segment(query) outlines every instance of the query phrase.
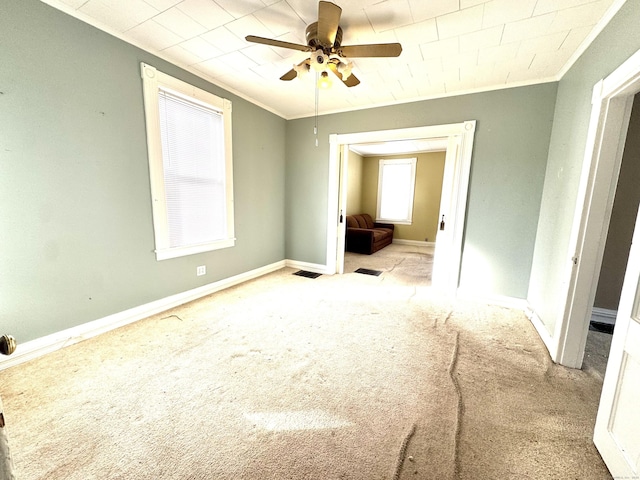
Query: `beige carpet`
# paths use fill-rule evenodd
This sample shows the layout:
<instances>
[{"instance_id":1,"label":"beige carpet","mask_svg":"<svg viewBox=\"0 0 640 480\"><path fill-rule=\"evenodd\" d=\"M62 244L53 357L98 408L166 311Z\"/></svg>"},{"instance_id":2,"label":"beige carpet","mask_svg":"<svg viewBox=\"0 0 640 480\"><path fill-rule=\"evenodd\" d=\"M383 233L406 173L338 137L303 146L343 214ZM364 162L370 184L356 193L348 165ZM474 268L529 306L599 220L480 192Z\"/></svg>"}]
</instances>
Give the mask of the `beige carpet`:
<instances>
[{"instance_id":1,"label":"beige carpet","mask_svg":"<svg viewBox=\"0 0 640 480\"><path fill-rule=\"evenodd\" d=\"M355 479L610 479L591 441L601 382L599 375L553 366L529 321L520 312L469 303L450 304L422 286L413 286L404 280L414 274L401 266L417 264L396 258L379 278L353 273L309 279L292 275L294 270L286 269L1 372L0 384L18 479Z\"/></svg>"}]
</instances>

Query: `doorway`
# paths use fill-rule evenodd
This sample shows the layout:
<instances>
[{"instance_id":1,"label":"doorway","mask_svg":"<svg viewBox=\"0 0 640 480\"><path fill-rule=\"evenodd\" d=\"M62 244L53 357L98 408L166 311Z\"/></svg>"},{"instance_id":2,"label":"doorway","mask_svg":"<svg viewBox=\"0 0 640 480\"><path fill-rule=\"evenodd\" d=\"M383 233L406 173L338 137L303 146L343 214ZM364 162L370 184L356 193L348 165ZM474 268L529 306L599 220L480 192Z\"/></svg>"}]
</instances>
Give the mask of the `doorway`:
<instances>
[{"instance_id":1,"label":"doorway","mask_svg":"<svg viewBox=\"0 0 640 480\"><path fill-rule=\"evenodd\" d=\"M550 347L551 356L557 363L574 368L581 368L604 251L604 243L600 240L606 237L610 222L634 98L640 90L640 51L631 57L611 75L594 86L594 97L577 207L572 230L571 243L575 251L574 262L567 273L569 286L562 321L557 324Z\"/></svg>"},{"instance_id":2,"label":"doorway","mask_svg":"<svg viewBox=\"0 0 640 480\"><path fill-rule=\"evenodd\" d=\"M458 286L462 248L462 244L471 159L476 121L468 121L455 124L349 134L334 134L330 136L329 186L327 240L327 273L342 273L344 264L344 249L345 227L344 219L347 190L346 183L340 180L345 178L346 168L344 153L350 145L371 143L421 139L444 139L446 143L446 154L442 196L440 208L440 216L444 215L447 220L447 228L439 234L436 243L432 285L449 294L454 295Z\"/></svg>"}]
</instances>

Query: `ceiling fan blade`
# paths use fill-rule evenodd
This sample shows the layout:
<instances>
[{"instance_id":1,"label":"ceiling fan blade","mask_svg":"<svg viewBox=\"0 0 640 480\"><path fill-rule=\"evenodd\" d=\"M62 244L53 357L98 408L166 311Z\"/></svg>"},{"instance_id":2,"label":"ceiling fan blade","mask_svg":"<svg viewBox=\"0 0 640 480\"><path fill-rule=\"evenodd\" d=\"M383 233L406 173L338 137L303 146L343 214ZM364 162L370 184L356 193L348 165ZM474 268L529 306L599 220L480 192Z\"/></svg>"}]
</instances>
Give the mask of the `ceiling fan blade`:
<instances>
[{"instance_id":1,"label":"ceiling fan blade","mask_svg":"<svg viewBox=\"0 0 640 480\"><path fill-rule=\"evenodd\" d=\"M246 40L250 42L273 46L297 50L307 52L312 51L311 47L304 45L272 39L271 39L250 35L245 37Z\"/></svg>"},{"instance_id":2,"label":"ceiling fan blade","mask_svg":"<svg viewBox=\"0 0 640 480\"><path fill-rule=\"evenodd\" d=\"M297 77L297 73L295 69L291 69L291 70L280 77L280 80L287 81L293 80L293 79Z\"/></svg>"},{"instance_id":3,"label":"ceiling fan blade","mask_svg":"<svg viewBox=\"0 0 640 480\"><path fill-rule=\"evenodd\" d=\"M344 57L398 57L402 51L402 46L398 43L389 43L387 44L369 44L345 46L338 47L337 54Z\"/></svg>"},{"instance_id":4,"label":"ceiling fan blade","mask_svg":"<svg viewBox=\"0 0 640 480\"><path fill-rule=\"evenodd\" d=\"M352 87L357 85L360 83L359 79L352 74L348 77L345 79L342 78L342 74L337 70L337 66L335 64L331 63L329 65L329 69L348 87Z\"/></svg>"},{"instance_id":5,"label":"ceiling fan blade","mask_svg":"<svg viewBox=\"0 0 640 480\"><path fill-rule=\"evenodd\" d=\"M320 0L318 8L317 36L320 43L326 47L332 47L334 44L339 25L342 9L338 6L330 2Z\"/></svg>"},{"instance_id":6,"label":"ceiling fan blade","mask_svg":"<svg viewBox=\"0 0 640 480\"><path fill-rule=\"evenodd\" d=\"M301 70L300 73L304 74L304 73L308 72L309 68L309 59L306 59L294 66L295 67L283 75L279 80L288 81L292 80L298 76L298 72L300 68L304 65L306 65L306 69Z\"/></svg>"}]
</instances>

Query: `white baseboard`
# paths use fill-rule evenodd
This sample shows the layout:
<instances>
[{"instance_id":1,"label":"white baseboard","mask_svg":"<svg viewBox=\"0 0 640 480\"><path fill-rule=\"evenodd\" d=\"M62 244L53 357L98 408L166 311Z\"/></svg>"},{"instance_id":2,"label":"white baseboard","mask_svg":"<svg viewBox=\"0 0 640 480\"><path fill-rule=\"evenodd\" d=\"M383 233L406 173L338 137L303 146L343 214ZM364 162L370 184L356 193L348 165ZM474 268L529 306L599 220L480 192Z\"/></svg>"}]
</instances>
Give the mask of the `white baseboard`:
<instances>
[{"instance_id":1,"label":"white baseboard","mask_svg":"<svg viewBox=\"0 0 640 480\"><path fill-rule=\"evenodd\" d=\"M513 297L487 294L480 293L465 289L458 288L456 294L456 298L463 300L467 300L514 309L525 311L527 308L527 300Z\"/></svg>"},{"instance_id":2,"label":"white baseboard","mask_svg":"<svg viewBox=\"0 0 640 480\"><path fill-rule=\"evenodd\" d=\"M435 242L429 242L413 240L397 239L393 239L392 243L395 244L405 245L420 246L431 247L435 247Z\"/></svg>"},{"instance_id":3,"label":"white baseboard","mask_svg":"<svg viewBox=\"0 0 640 480\"><path fill-rule=\"evenodd\" d=\"M288 265L284 260L184 292L177 294L92 321L17 345L16 351L10 356L0 358L0 370L26 362L62 348L156 314L222 290L242 283L281 269Z\"/></svg>"},{"instance_id":4,"label":"white baseboard","mask_svg":"<svg viewBox=\"0 0 640 480\"><path fill-rule=\"evenodd\" d=\"M291 260L286 260L286 267L293 268L300 270L304 270L316 273L332 275L336 273L328 271L327 265L317 264L297 261Z\"/></svg>"},{"instance_id":5,"label":"white baseboard","mask_svg":"<svg viewBox=\"0 0 640 480\"><path fill-rule=\"evenodd\" d=\"M592 312L591 321L598 323L614 325L616 320L617 314L617 310L606 309L597 307L593 307Z\"/></svg>"}]
</instances>

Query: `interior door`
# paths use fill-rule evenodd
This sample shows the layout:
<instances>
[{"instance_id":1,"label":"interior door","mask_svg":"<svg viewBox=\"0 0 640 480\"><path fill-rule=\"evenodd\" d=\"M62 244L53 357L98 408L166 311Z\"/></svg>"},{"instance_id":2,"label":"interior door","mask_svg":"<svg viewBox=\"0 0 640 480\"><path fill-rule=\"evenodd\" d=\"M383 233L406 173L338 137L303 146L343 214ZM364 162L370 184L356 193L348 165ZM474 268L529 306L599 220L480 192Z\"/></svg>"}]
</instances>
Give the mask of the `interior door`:
<instances>
[{"instance_id":1,"label":"interior door","mask_svg":"<svg viewBox=\"0 0 640 480\"><path fill-rule=\"evenodd\" d=\"M460 136L453 135L448 138L448 143L446 153L439 213L438 228L436 237L432 278L432 286L442 291L453 293L457 287L457 275L454 269L459 269L459 263L452 254L455 247L454 242L454 235L456 208L455 202L456 198L456 189L455 180L458 163Z\"/></svg>"},{"instance_id":2,"label":"interior door","mask_svg":"<svg viewBox=\"0 0 640 480\"><path fill-rule=\"evenodd\" d=\"M615 328L594 433L594 442L614 478L639 478L640 472L640 286L640 225L637 219L627 267Z\"/></svg>"},{"instance_id":3,"label":"interior door","mask_svg":"<svg viewBox=\"0 0 640 480\"><path fill-rule=\"evenodd\" d=\"M346 241L346 212L348 191L347 186L347 182L349 145L340 145L340 156L338 168L339 169L338 208L337 249L337 258L336 262L338 274L344 274L344 264Z\"/></svg>"}]
</instances>

